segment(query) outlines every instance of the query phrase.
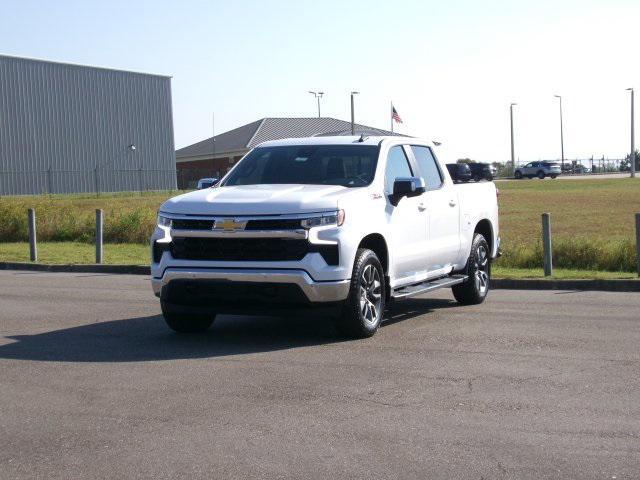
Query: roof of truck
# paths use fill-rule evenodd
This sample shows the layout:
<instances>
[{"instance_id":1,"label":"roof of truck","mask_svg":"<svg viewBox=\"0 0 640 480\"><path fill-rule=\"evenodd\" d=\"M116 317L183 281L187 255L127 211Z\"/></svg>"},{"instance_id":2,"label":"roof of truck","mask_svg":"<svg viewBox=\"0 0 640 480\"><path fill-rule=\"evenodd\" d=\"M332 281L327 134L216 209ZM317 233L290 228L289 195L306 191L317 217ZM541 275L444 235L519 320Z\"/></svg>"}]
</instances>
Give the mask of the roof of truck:
<instances>
[{"instance_id":1,"label":"roof of truck","mask_svg":"<svg viewBox=\"0 0 640 480\"><path fill-rule=\"evenodd\" d=\"M392 136L378 136L374 135L361 137L361 135L341 135L337 136L324 136L297 138L290 138L263 142L257 147L272 146L305 145L378 145L383 139L388 139L396 141L404 137Z\"/></svg>"}]
</instances>

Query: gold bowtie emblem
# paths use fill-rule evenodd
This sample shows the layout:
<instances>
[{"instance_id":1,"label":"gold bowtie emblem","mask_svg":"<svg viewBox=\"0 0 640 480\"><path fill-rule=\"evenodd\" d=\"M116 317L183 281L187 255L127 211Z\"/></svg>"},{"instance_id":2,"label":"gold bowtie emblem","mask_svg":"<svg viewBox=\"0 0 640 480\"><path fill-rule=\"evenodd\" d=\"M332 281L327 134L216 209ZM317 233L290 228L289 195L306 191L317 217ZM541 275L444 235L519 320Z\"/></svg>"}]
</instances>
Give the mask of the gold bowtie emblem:
<instances>
[{"instance_id":1,"label":"gold bowtie emblem","mask_svg":"<svg viewBox=\"0 0 640 480\"><path fill-rule=\"evenodd\" d=\"M244 222L238 222L234 219L224 219L224 220L216 222L214 228L217 229L221 229L227 231L242 229Z\"/></svg>"}]
</instances>

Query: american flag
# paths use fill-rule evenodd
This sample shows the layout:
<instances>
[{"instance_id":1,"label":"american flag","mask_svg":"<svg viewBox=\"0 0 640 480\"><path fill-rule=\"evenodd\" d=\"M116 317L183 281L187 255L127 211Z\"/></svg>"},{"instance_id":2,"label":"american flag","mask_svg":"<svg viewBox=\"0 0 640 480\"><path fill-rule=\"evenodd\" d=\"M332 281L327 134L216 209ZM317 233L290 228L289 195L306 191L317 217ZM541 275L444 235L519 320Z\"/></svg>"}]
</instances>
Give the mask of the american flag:
<instances>
[{"instance_id":1,"label":"american flag","mask_svg":"<svg viewBox=\"0 0 640 480\"><path fill-rule=\"evenodd\" d=\"M396 110L394 106L392 106L392 119L396 121L398 123L403 123L403 122L401 118Z\"/></svg>"}]
</instances>

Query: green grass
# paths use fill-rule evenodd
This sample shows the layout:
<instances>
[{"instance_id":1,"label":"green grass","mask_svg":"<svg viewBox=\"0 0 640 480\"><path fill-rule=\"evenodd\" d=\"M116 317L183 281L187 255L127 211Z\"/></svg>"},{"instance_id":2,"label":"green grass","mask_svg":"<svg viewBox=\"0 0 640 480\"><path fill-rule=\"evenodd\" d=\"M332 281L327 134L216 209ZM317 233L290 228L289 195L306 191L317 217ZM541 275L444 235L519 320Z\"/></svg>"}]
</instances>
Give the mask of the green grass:
<instances>
[{"instance_id":1,"label":"green grass","mask_svg":"<svg viewBox=\"0 0 640 480\"><path fill-rule=\"evenodd\" d=\"M4 197L0 199L0 242L16 242L28 240L27 219L26 212L28 208L36 208L37 233L39 241L64 241L93 242L95 233L95 210L101 207L104 211L104 241L112 243L146 243L154 227L157 212L160 205L168 198L179 192L144 192L144 194L109 194L98 197L89 195Z\"/></svg>"},{"instance_id":2,"label":"green grass","mask_svg":"<svg viewBox=\"0 0 640 480\"><path fill-rule=\"evenodd\" d=\"M637 274L626 272L614 272L591 270L582 270L554 269L552 277L544 277L544 272L542 268L518 268L502 267L497 265L492 268L492 275L494 278L515 279L542 279L546 278L555 279L638 279Z\"/></svg>"},{"instance_id":3,"label":"green grass","mask_svg":"<svg viewBox=\"0 0 640 480\"><path fill-rule=\"evenodd\" d=\"M504 255L496 264L503 268L538 268L542 265L541 230L540 215L544 212L551 212L554 252L554 265L559 268L590 271L635 272L635 254L634 214L640 212L640 179L620 179L592 179L571 181L553 180L527 180L497 182L500 193L500 225ZM36 208L38 238L39 242L77 242L77 248L88 252L91 261L94 236L95 208L104 209L104 242L142 245L144 249L154 226L157 210L162 202L178 192L146 192L142 194L104 194L99 197L88 195L5 197L0 198L0 242L27 242L27 208ZM15 255L9 246L1 246L0 258Z\"/></svg>"},{"instance_id":4,"label":"green grass","mask_svg":"<svg viewBox=\"0 0 640 480\"><path fill-rule=\"evenodd\" d=\"M78 242L44 242L38 244L38 251L39 263L52 264L91 264L95 262L95 247L90 244ZM104 244L104 263L111 264L144 265L149 264L149 249L147 245L133 244ZM627 272L612 272L578 269L554 269L553 279L633 279L638 277L634 274ZM19 242L15 243L0 243L0 261L29 262L29 247L27 242ZM492 273L495 278L512 278L516 279L529 278L545 278L542 268L512 268L495 265Z\"/></svg>"},{"instance_id":5,"label":"green grass","mask_svg":"<svg viewBox=\"0 0 640 480\"><path fill-rule=\"evenodd\" d=\"M90 264L95 263L95 246L91 244L78 242L55 242L47 243L43 242L38 244L38 262L46 264ZM104 244L103 257L104 263L111 264L142 265L148 265L150 260L150 250L147 245L137 244ZM29 262L29 245L25 242L17 243L0 243L0 261L23 262Z\"/></svg>"},{"instance_id":6,"label":"green grass","mask_svg":"<svg viewBox=\"0 0 640 480\"><path fill-rule=\"evenodd\" d=\"M635 272L635 250L634 213L640 213L640 179L596 179L569 181L555 180L528 180L497 182L500 192L500 225L504 255L497 264L504 267L525 268L539 267L542 263L541 230L541 214L545 212L551 213L554 256L554 265L560 268L607 271Z\"/></svg>"}]
</instances>

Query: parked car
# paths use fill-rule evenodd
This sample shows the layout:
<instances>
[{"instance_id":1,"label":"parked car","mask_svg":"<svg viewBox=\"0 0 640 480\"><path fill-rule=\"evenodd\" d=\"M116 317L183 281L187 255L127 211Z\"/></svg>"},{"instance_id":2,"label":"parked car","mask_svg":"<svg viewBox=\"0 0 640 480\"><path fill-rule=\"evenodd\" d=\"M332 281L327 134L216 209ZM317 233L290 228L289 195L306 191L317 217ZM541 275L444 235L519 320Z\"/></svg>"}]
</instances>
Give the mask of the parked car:
<instances>
[{"instance_id":1,"label":"parked car","mask_svg":"<svg viewBox=\"0 0 640 480\"><path fill-rule=\"evenodd\" d=\"M498 255L500 245L496 186L491 181L454 186L447 169L435 156L428 141L405 137L366 137L342 136L289 139L262 143L240 160L212 191L195 191L169 199L160 208L156 228L151 239L151 282L168 326L178 332L204 332L220 313L274 314L284 309L317 308L343 332L351 337L369 337L378 330L387 302L450 286L460 304L482 304L490 289L491 261Z\"/></svg>"},{"instance_id":2,"label":"parked car","mask_svg":"<svg viewBox=\"0 0 640 480\"><path fill-rule=\"evenodd\" d=\"M590 173L590 169L587 167L581 164L577 163L576 164L570 163L566 163L564 167L562 169L562 173L577 174L583 174Z\"/></svg>"},{"instance_id":3,"label":"parked car","mask_svg":"<svg viewBox=\"0 0 640 480\"><path fill-rule=\"evenodd\" d=\"M453 181L457 183L460 182L468 182L472 177L472 173L469 164L463 163L454 163L452 164L446 164L446 167Z\"/></svg>"},{"instance_id":4,"label":"parked car","mask_svg":"<svg viewBox=\"0 0 640 480\"><path fill-rule=\"evenodd\" d=\"M209 188L216 185L217 184L219 179L217 178L203 178L198 181L197 188L198 190L203 189Z\"/></svg>"},{"instance_id":5,"label":"parked car","mask_svg":"<svg viewBox=\"0 0 640 480\"><path fill-rule=\"evenodd\" d=\"M517 180L525 177L530 178L539 177L537 178L543 179L548 176L554 179L561 174L561 168L558 163L545 161L540 161L536 162L531 162L525 166L516 168L514 172L514 176Z\"/></svg>"},{"instance_id":6,"label":"parked car","mask_svg":"<svg viewBox=\"0 0 640 480\"><path fill-rule=\"evenodd\" d=\"M471 173L473 179L477 182L483 179L486 179L490 181L493 180L497 170L495 167L488 163L478 163L468 163Z\"/></svg>"}]
</instances>

